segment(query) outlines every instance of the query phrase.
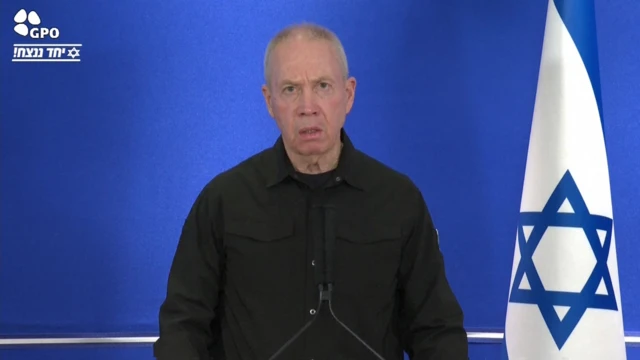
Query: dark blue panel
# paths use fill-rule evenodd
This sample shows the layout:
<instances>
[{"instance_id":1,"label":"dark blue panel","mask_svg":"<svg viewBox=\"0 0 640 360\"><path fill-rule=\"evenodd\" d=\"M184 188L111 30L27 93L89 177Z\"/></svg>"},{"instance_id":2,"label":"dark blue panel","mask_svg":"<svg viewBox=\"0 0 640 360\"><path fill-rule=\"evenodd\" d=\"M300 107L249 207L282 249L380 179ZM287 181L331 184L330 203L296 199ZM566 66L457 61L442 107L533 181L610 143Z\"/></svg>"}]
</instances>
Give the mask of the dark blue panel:
<instances>
[{"instance_id":1,"label":"dark blue panel","mask_svg":"<svg viewBox=\"0 0 640 360\"><path fill-rule=\"evenodd\" d=\"M12 348L4 349L0 348L0 358L4 360L40 360L44 359L51 360L118 360L154 360L151 345L130 345L128 346L68 346L21 348Z\"/></svg>"},{"instance_id":2,"label":"dark blue panel","mask_svg":"<svg viewBox=\"0 0 640 360\"><path fill-rule=\"evenodd\" d=\"M99 347L59 347L51 348L47 347L35 348L0 349L0 357L4 360L39 360L43 359L52 360L84 360L88 359L95 360L153 360L151 346L128 346L110 347L103 346ZM499 358L500 352L500 344L471 344L469 354L470 360L494 360ZM627 347L627 360L640 360L640 347Z\"/></svg>"}]
</instances>

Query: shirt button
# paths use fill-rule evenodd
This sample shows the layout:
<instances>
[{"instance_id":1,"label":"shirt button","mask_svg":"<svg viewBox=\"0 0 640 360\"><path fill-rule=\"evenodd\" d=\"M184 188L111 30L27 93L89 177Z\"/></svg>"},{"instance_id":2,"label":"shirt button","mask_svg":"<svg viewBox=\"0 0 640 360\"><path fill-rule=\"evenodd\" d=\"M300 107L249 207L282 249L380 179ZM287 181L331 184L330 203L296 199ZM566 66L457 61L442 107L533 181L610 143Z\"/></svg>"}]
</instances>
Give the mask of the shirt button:
<instances>
[{"instance_id":1,"label":"shirt button","mask_svg":"<svg viewBox=\"0 0 640 360\"><path fill-rule=\"evenodd\" d=\"M310 311L309 311L311 315L315 315L316 311L315 309L310 309Z\"/></svg>"},{"instance_id":2,"label":"shirt button","mask_svg":"<svg viewBox=\"0 0 640 360\"><path fill-rule=\"evenodd\" d=\"M336 182L340 182L342 180L340 176L336 177L335 180Z\"/></svg>"},{"instance_id":3,"label":"shirt button","mask_svg":"<svg viewBox=\"0 0 640 360\"><path fill-rule=\"evenodd\" d=\"M312 260L311 263L312 266L315 266L315 260Z\"/></svg>"}]
</instances>

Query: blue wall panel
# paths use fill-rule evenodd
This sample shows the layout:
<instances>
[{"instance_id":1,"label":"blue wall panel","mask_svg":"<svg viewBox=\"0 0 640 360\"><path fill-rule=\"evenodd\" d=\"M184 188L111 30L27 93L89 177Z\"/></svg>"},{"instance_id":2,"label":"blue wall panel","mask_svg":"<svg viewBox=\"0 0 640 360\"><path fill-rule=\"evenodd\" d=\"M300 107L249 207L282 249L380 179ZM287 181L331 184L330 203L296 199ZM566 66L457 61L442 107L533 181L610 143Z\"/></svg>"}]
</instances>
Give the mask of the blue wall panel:
<instances>
[{"instance_id":1,"label":"blue wall panel","mask_svg":"<svg viewBox=\"0 0 640 360\"><path fill-rule=\"evenodd\" d=\"M12 348L0 349L0 358L4 360L85 360L89 359L94 360L153 360L151 345L136 345L134 346L77 346L49 347L45 346L30 348Z\"/></svg>"},{"instance_id":2,"label":"blue wall panel","mask_svg":"<svg viewBox=\"0 0 640 360\"><path fill-rule=\"evenodd\" d=\"M0 203L0 334L7 336L88 333L154 334L157 330L157 311L164 295L167 274L184 217L201 187L213 176L274 142L278 130L266 112L260 92L263 50L271 35L288 23L309 20L329 26L343 39L357 84L355 108L346 127L358 147L412 177L424 193L439 230L451 283L465 310L467 327L502 331L520 200L547 1L467 0L431 1L394 0L224 1L28 1L0 1ZM640 156L640 105L639 30L640 5L634 0L611 2L596 1L606 136L608 144L625 327L627 331L640 331L640 267L638 259ZM38 11L44 26L60 28L60 38L38 42L83 44L80 63L11 63L14 43L36 42L13 33L13 15L21 8Z\"/></svg>"},{"instance_id":3,"label":"blue wall panel","mask_svg":"<svg viewBox=\"0 0 640 360\"><path fill-rule=\"evenodd\" d=\"M97 346L70 347L52 347L22 348L0 349L0 358L4 360L85 360L89 359L94 360L153 360L151 346L141 346L95 347ZM500 358L500 344L471 344L469 354L470 360L495 360ZM627 357L629 360L640 359L640 347L627 347Z\"/></svg>"}]
</instances>

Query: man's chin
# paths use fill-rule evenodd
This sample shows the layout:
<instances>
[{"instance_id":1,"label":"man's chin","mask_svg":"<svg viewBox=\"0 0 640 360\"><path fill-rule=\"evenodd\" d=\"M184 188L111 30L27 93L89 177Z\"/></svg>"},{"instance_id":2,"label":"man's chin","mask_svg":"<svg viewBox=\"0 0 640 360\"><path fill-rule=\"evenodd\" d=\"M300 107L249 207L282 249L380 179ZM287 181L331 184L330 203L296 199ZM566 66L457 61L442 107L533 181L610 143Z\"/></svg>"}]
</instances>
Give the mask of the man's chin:
<instances>
[{"instance_id":1,"label":"man's chin","mask_svg":"<svg viewBox=\"0 0 640 360\"><path fill-rule=\"evenodd\" d=\"M322 144L306 144L303 146L298 147L298 152L300 155L307 156L319 156L324 154L328 152L328 151L327 147Z\"/></svg>"}]
</instances>

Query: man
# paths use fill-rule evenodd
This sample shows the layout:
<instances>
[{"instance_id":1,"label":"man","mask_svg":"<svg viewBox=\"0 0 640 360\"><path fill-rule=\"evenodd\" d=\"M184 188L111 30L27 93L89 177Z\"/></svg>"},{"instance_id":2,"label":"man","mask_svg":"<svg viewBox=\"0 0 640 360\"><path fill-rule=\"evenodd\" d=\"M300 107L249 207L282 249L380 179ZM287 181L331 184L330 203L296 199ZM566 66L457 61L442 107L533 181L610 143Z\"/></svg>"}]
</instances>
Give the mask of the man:
<instances>
[{"instance_id":1,"label":"man","mask_svg":"<svg viewBox=\"0 0 640 360\"><path fill-rule=\"evenodd\" d=\"M163 359L266 360L276 353L275 359L372 359L401 360L405 351L416 360L467 360L468 347L462 311L448 284L436 232L421 193L411 180L354 148L342 127L354 101L356 80L348 75L348 65L341 43L333 33L319 26L304 24L285 29L270 42L265 58L265 84L262 89L268 110L282 133L275 145L215 177L199 194L185 222L169 277L167 296L160 310L160 337L154 347L156 358ZM327 296L331 282L331 297L320 301L320 290Z\"/></svg>"}]
</instances>

